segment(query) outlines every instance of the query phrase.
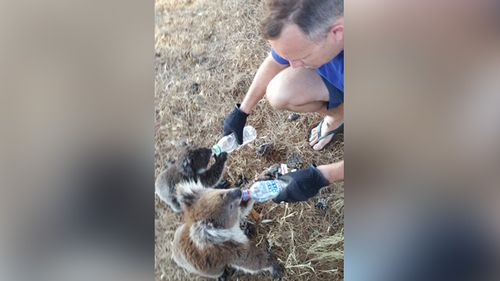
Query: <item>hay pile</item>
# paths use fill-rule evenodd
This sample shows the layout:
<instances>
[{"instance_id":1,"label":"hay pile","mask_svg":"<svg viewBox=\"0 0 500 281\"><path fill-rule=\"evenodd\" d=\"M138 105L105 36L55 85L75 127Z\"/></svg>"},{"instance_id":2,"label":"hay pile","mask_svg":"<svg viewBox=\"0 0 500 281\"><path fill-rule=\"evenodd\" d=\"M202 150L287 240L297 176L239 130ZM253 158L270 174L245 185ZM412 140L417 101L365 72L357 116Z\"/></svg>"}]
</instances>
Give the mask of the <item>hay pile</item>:
<instances>
[{"instance_id":1,"label":"hay pile","mask_svg":"<svg viewBox=\"0 0 500 281\"><path fill-rule=\"evenodd\" d=\"M262 7L261 1L235 0L231 1L213 0L156 0L155 19L155 72L155 176L159 173L169 159L176 159L179 149L185 143L211 147L221 136L223 118L237 102L241 102L255 72L269 50L267 43L260 37L258 28ZM259 204L255 207L269 223L261 224L259 230L260 239L267 238L279 260L286 266L284 280L343 280L343 184L339 183L323 189L318 196L304 203L278 205L271 202ZM311 163L328 164L343 158L343 138L338 138L322 152L314 152L305 141L307 132L321 117L316 114L301 114L299 120L292 122L287 121L289 112L278 112L273 110L266 101L262 99L246 123L255 127L258 135L255 141L231 154L227 163L225 179L234 184L242 174L252 182L264 169L276 163L286 163L289 156L293 153L297 154L305 166ZM169 244L181 220L156 198L155 235L155 273L157 280L206 280L185 273L172 262ZM270 273L264 273L257 276L238 274L233 280L270 280ZM273 143L271 151L263 157L256 156L256 148L263 143ZM323 210L314 206L319 197L327 208Z\"/></svg>"}]
</instances>

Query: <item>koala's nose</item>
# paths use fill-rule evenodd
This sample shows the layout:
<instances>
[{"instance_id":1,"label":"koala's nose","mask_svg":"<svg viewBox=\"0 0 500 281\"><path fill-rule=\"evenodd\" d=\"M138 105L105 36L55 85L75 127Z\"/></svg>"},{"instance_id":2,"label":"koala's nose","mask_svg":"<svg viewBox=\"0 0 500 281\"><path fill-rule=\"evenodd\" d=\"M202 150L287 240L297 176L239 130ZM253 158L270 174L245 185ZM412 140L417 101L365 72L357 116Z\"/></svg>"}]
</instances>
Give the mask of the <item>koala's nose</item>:
<instances>
[{"instance_id":1,"label":"koala's nose","mask_svg":"<svg viewBox=\"0 0 500 281\"><path fill-rule=\"evenodd\" d=\"M242 194L241 190L238 188L235 188L231 189L228 193L228 197L232 199L233 200L241 198Z\"/></svg>"}]
</instances>

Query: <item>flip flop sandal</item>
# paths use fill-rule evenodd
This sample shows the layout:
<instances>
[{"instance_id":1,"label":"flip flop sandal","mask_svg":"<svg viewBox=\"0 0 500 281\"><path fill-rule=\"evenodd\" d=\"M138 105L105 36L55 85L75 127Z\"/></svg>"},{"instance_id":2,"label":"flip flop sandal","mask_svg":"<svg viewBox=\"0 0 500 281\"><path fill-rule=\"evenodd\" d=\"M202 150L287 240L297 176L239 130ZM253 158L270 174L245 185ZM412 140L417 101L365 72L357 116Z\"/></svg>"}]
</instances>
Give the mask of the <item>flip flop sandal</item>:
<instances>
[{"instance_id":1,"label":"flip flop sandal","mask_svg":"<svg viewBox=\"0 0 500 281\"><path fill-rule=\"evenodd\" d=\"M317 138L318 138L317 142L331 135L333 135L333 136L338 133L343 132L344 125L343 123L337 128L326 133L325 135L321 136L321 128L324 121L324 119L322 119L318 124L317 126L313 127L313 128L317 128ZM310 142L310 141L312 134L312 129L309 132L308 142ZM321 149L319 150L323 150L327 145L331 143L331 140L329 143L325 144L325 146Z\"/></svg>"}]
</instances>

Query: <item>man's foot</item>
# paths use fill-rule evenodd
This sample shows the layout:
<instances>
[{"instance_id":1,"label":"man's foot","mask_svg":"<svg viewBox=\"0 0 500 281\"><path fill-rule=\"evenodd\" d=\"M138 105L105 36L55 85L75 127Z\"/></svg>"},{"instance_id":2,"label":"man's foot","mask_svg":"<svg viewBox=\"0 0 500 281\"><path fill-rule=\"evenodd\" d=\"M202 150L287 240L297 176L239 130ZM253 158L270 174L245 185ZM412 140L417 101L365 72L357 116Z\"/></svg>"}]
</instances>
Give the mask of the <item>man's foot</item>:
<instances>
[{"instance_id":1,"label":"man's foot","mask_svg":"<svg viewBox=\"0 0 500 281\"><path fill-rule=\"evenodd\" d=\"M336 120L329 116L325 116L324 118L315 128L311 129L309 136L309 141L314 150L321 150L331 141L338 130L343 125L342 120Z\"/></svg>"}]
</instances>

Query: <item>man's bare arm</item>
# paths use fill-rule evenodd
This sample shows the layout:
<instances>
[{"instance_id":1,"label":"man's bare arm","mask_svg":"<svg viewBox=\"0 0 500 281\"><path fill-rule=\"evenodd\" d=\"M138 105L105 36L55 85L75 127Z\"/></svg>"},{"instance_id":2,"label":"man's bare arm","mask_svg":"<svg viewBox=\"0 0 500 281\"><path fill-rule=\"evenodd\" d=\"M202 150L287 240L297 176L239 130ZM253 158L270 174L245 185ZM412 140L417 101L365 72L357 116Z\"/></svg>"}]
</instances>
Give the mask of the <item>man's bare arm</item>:
<instances>
[{"instance_id":1,"label":"man's bare arm","mask_svg":"<svg viewBox=\"0 0 500 281\"><path fill-rule=\"evenodd\" d=\"M270 54L269 54L260 66L248 90L242 103L241 102L240 110L248 114L250 114L251 111L255 106L264 96L266 92L266 89L270 81L280 72L284 69L288 67L288 65L282 65L276 62Z\"/></svg>"}]
</instances>

